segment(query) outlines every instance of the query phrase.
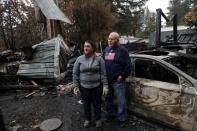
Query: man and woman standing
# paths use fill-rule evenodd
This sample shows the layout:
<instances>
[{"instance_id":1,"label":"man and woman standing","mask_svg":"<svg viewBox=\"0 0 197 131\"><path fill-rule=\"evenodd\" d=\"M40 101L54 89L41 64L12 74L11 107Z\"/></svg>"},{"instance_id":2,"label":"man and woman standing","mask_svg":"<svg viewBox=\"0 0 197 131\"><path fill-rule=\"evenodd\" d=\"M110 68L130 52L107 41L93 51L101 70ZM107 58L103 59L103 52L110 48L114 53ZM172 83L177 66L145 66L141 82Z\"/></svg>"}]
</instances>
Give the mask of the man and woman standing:
<instances>
[{"instance_id":1,"label":"man and woman standing","mask_svg":"<svg viewBox=\"0 0 197 131\"><path fill-rule=\"evenodd\" d=\"M125 83L125 79L129 76L131 69L131 61L128 53L126 49L119 44L119 35L115 32L111 32L108 38L108 47L104 51L104 59L100 56L95 56L95 45L90 41L86 41L84 44L84 55L78 57L74 65L73 72L73 82L80 90L82 98L84 102L84 110L85 118L84 127L89 127L91 122L91 104L93 104L94 110L94 115L96 123L96 127L102 127L101 118L101 98L102 94L106 97L106 101L107 119L111 119L114 115L113 103L114 95L117 100L117 114L118 120L122 123L127 121L126 103L125 98L125 90L126 86ZM101 91L103 87L103 92ZM107 73L107 78L106 76Z\"/></svg>"}]
</instances>

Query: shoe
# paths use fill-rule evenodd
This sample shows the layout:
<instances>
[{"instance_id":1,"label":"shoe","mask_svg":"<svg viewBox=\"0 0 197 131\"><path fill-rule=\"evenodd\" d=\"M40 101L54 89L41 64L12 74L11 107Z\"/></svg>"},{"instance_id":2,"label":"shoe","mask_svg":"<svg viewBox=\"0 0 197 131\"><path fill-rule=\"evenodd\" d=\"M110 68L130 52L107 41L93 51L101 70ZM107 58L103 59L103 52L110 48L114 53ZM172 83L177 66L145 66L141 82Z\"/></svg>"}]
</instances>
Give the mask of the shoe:
<instances>
[{"instance_id":1,"label":"shoe","mask_svg":"<svg viewBox=\"0 0 197 131\"><path fill-rule=\"evenodd\" d=\"M126 127L127 123L127 121L119 121L120 128L121 127Z\"/></svg>"},{"instance_id":2,"label":"shoe","mask_svg":"<svg viewBox=\"0 0 197 131\"><path fill-rule=\"evenodd\" d=\"M113 118L115 117L109 116L104 120L107 122L111 122L115 119Z\"/></svg>"},{"instance_id":3,"label":"shoe","mask_svg":"<svg viewBox=\"0 0 197 131\"><path fill-rule=\"evenodd\" d=\"M90 121L89 120L85 120L84 125L85 129L86 128L90 127Z\"/></svg>"},{"instance_id":4,"label":"shoe","mask_svg":"<svg viewBox=\"0 0 197 131\"><path fill-rule=\"evenodd\" d=\"M102 127L102 124L101 120L97 120L99 121L96 121L96 128L98 128Z\"/></svg>"}]
</instances>

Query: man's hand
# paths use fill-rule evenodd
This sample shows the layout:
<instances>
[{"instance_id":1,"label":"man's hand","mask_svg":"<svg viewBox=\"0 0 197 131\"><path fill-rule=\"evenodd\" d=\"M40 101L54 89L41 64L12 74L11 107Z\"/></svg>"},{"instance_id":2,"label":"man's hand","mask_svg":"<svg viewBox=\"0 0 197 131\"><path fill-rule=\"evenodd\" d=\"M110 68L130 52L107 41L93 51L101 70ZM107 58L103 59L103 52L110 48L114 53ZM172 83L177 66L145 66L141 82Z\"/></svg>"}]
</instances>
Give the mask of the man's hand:
<instances>
[{"instance_id":1,"label":"man's hand","mask_svg":"<svg viewBox=\"0 0 197 131\"><path fill-rule=\"evenodd\" d=\"M109 90L109 89L108 85L104 85L103 88L103 95L106 96L108 94Z\"/></svg>"}]
</instances>

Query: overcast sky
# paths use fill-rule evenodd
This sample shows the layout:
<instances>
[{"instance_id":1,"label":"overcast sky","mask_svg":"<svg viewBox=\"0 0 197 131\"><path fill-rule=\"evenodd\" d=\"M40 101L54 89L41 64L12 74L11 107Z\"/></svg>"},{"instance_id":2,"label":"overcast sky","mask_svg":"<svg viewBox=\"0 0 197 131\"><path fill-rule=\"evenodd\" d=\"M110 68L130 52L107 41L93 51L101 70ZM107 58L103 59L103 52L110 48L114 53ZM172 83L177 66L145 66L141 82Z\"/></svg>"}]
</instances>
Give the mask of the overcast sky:
<instances>
[{"instance_id":1,"label":"overcast sky","mask_svg":"<svg viewBox=\"0 0 197 131\"><path fill-rule=\"evenodd\" d=\"M161 8L164 13L167 13L167 9L169 2L169 0L148 0L146 5L147 5L150 11L152 12L156 12L157 7L158 8Z\"/></svg>"}]
</instances>

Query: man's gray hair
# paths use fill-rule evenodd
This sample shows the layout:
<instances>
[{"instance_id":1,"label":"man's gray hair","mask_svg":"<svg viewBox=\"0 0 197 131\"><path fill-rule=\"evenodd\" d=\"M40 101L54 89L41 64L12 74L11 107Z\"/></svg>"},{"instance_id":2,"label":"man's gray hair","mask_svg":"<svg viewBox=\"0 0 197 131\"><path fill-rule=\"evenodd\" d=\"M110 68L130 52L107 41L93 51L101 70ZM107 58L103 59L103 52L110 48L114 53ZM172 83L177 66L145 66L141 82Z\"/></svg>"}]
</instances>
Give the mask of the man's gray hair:
<instances>
[{"instance_id":1,"label":"man's gray hair","mask_svg":"<svg viewBox=\"0 0 197 131\"><path fill-rule=\"evenodd\" d=\"M118 40L120 36L119 35L117 32L112 32L109 34L117 38Z\"/></svg>"}]
</instances>

